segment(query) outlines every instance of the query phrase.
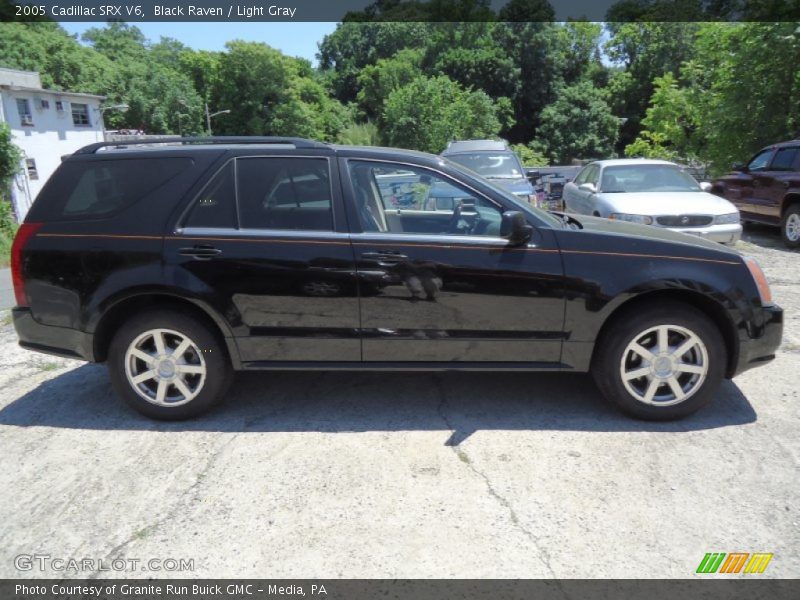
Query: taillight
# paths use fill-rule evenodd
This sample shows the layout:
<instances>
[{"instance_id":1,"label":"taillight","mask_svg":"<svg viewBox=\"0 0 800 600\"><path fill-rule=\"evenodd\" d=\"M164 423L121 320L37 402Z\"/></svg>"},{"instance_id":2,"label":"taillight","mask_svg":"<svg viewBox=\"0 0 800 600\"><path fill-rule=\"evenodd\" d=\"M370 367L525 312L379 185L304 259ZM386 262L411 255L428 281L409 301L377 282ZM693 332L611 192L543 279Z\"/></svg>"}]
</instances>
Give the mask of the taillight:
<instances>
[{"instance_id":1,"label":"taillight","mask_svg":"<svg viewBox=\"0 0 800 600\"><path fill-rule=\"evenodd\" d=\"M42 227L43 223L23 223L19 228L13 242L11 252L11 268L12 280L15 296L17 306L28 306L28 299L24 287L24 281L22 271L22 256L24 248L30 238L34 236L38 230Z\"/></svg>"}]
</instances>

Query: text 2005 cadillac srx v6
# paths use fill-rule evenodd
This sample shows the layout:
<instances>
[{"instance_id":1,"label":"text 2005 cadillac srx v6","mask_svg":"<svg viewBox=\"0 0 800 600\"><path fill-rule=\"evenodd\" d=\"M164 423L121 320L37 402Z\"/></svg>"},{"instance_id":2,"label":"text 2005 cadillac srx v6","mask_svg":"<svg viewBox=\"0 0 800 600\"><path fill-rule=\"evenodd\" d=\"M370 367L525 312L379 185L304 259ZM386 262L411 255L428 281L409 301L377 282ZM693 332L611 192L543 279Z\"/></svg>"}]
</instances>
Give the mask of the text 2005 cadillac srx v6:
<instances>
[{"instance_id":1,"label":"text 2005 cadillac srx v6","mask_svg":"<svg viewBox=\"0 0 800 600\"><path fill-rule=\"evenodd\" d=\"M113 386L134 408L156 419L180 419L200 414L222 398L236 369L331 369L541 371L590 372L603 394L630 415L651 420L685 417L710 401L722 380L772 359L782 335L782 310L772 302L766 279L757 263L715 243L666 230L584 216L578 219L537 210L464 168L438 156L393 149L334 146L295 138L196 138L153 144L93 144L66 158L39 195L17 235L11 255L16 304L12 314L22 347L107 364Z\"/></svg>"}]
</instances>

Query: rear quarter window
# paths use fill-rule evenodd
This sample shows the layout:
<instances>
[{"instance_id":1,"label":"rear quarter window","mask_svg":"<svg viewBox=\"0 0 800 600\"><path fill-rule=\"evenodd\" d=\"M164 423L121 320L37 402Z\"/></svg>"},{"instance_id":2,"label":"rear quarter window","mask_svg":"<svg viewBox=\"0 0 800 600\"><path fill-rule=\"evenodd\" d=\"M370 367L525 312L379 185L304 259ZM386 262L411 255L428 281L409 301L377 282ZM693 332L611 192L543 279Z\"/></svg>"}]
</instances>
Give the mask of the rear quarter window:
<instances>
[{"instance_id":1,"label":"rear quarter window","mask_svg":"<svg viewBox=\"0 0 800 600\"><path fill-rule=\"evenodd\" d=\"M28 220L44 222L107 218L131 206L154 192L176 176L192 166L192 159L184 157L164 158L108 159L88 161L74 161L62 163L40 194L29 213Z\"/></svg>"}]
</instances>

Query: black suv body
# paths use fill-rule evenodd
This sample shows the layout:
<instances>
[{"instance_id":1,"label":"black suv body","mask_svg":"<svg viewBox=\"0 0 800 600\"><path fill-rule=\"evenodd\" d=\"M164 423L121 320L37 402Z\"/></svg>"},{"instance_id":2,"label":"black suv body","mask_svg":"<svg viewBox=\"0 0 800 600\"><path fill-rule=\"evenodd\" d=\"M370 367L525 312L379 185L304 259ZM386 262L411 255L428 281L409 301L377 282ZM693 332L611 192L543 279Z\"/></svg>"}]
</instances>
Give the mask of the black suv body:
<instances>
[{"instance_id":1,"label":"black suv body","mask_svg":"<svg viewBox=\"0 0 800 600\"><path fill-rule=\"evenodd\" d=\"M760 268L727 248L674 232L589 217L574 218L542 212L441 157L396 149L338 147L300 139L216 138L144 146L94 144L65 159L38 197L14 241L12 269L18 305L12 312L22 347L107 364L115 390L140 411L157 418L187 418L205 410L222 397L235 369L459 369L591 371L601 390L627 412L642 418L665 419L687 415L710 400L720 380L772 359L782 336L782 310L773 304ZM432 192L453 197L447 210L429 199ZM403 199L394 196L403 185Z\"/></svg>"}]
</instances>

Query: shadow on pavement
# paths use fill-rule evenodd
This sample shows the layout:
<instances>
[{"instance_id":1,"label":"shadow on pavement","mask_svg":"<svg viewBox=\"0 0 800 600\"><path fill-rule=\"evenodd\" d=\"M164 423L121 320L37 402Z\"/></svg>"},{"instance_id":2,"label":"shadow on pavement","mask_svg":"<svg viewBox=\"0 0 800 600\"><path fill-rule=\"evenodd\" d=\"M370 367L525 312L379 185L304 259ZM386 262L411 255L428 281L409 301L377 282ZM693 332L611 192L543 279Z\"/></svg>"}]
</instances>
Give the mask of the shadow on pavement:
<instances>
[{"instance_id":1,"label":"shadow on pavement","mask_svg":"<svg viewBox=\"0 0 800 600\"><path fill-rule=\"evenodd\" d=\"M713 404L685 420L666 423L653 423L629 419L603 400L587 374L482 373L288 372L239 373L224 404L208 414L191 421L168 423L149 420L128 408L112 391L105 368L97 365L85 365L47 381L0 410L0 424L24 427L33 426L93 430L280 432L454 431L447 445L456 445L477 430L539 430L687 432L755 422L755 411L734 382L725 380Z\"/></svg>"}]
</instances>

